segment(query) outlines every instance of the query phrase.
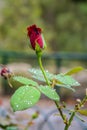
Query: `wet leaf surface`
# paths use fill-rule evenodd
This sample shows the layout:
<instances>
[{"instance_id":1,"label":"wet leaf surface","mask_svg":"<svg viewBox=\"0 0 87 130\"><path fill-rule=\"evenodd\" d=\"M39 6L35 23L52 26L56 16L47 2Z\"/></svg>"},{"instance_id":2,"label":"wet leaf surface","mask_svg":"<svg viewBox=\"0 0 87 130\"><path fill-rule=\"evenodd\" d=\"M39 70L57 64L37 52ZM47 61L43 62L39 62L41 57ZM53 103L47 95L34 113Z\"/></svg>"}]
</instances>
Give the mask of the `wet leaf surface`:
<instances>
[{"instance_id":1,"label":"wet leaf surface","mask_svg":"<svg viewBox=\"0 0 87 130\"><path fill-rule=\"evenodd\" d=\"M39 90L45 95L51 99L56 101L60 101L58 100L60 99L58 94L56 93L55 89L52 88L48 86L44 86L40 85L42 86L38 86Z\"/></svg>"},{"instance_id":2,"label":"wet leaf surface","mask_svg":"<svg viewBox=\"0 0 87 130\"><path fill-rule=\"evenodd\" d=\"M11 105L13 109L13 111L17 111L24 110L33 106L33 104L34 106L36 102L37 103L39 99L41 94L39 93L41 92L34 87L30 86L24 86L22 87L21 87L15 91L16 92L12 95L11 100Z\"/></svg>"},{"instance_id":3,"label":"wet leaf surface","mask_svg":"<svg viewBox=\"0 0 87 130\"><path fill-rule=\"evenodd\" d=\"M25 85L28 85L37 86L37 82L34 81L30 79L20 76L14 76L13 79Z\"/></svg>"},{"instance_id":4,"label":"wet leaf surface","mask_svg":"<svg viewBox=\"0 0 87 130\"><path fill-rule=\"evenodd\" d=\"M60 82L66 85L75 86L79 86L81 84L79 83L74 79L70 76L61 74L60 74L56 76L56 79Z\"/></svg>"}]
</instances>

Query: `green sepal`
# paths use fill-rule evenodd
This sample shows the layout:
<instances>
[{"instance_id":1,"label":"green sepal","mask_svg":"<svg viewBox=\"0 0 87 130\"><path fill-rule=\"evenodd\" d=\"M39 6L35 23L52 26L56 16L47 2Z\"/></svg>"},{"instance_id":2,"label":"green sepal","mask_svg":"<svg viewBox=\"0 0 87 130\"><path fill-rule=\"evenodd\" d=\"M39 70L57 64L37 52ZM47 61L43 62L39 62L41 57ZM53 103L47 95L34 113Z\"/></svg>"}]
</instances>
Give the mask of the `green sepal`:
<instances>
[{"instance_id":1,"label":"green sepal","mask_svg":"<svg viewBox=\"0 0 87 130\"><path fill-rule=\"evenodd\" d=\"M35 49L37 56L42 56L42 50L39 45L40 44L36 43L35 48Z\"/></svg>"},{"instance_id":2,"label":"green sepal","mask_svg":"<svg viewBox=\"0 0 87 130\"><path fill-rule=\"evenodd\" d=\"M43 34L42 36L41 34L44 45L43 48L44 50L47 46L47 44L46 44Z\"/></svg>"}]
</instances>

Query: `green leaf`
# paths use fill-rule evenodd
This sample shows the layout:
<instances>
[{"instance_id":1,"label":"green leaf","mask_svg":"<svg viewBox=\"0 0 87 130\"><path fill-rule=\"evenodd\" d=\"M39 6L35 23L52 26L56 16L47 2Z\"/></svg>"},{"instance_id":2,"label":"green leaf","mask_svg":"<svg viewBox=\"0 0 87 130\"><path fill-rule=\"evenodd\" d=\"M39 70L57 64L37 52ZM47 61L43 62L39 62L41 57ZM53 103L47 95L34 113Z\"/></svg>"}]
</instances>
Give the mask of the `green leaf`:
<instances>
[{"instance_id":1,"label":"green leaf","mask_svg":"<svg viewBox=\"0 0 87 130\"><path fill-rule=\"evenodd\" d=\"M29 85L36 86L38 85L37 82L34 81L30 79L20 76L14 76L13 79L25 85Z\"/></svg>"},{"instance_id":2,"label":"green leaf","mask_svg":"<svg viewBox=\"0 0 87 130\"><path fill-rule=\"evenodd\" d=\"M87 116L87 109L81 109L83 110L78 110L78 112L82 115Z\"/></svg>"},{"instance_id":3,"label":"green leaf","mask_svg":"<svg viewBox=\"0 0 87 130\"><path fill-rule=\"evenodd\" d=\"M35 87L29 86L28 85L26 86L20 87L20 88L16 90L14 94L12 95L11 100L11 105L14 111L17 111L24 110L33 106L34 104L35 106L36 101L37 103L39 99L41 94L39 90L38 91Z\"/></svg>"},{"instance_id":4,"label":"green leaf","mask_svg":"<svg viewBox=\"0 0 87 130\"><path fill-rule=\"evenodd\" d=\"M45 71L46 73L46 75L49 81L50 84L54 78L55 79L57 80L56 85L60 85L58 86L63 87L70 89L74 91L74 89L70 87L73 86L79 86L80 84L74 79L70 76L68 75L60 74L56 75L52 74L47 71ZM42 70L36 69L30 69L29 72L32 73L34 78L41 81L46 82L41 71Z\"/></svg>"},{"instance_id":5,"label":"green leaf","mask_svg":"<svg viewBox=\"0 0 87 130\"><path fill-rule=\"evenodd\" d=\"M19 129L15 126L9 126L4 130L17 130Z\"/></svg>"},{"instance_id":6,"label":"green leaf","mask_svg":"<svg viewBox=\"0 0 87 130\"><path fill-rule=\"evenodd\" d=\"M43 75L41 70L40 69L36 69L32 68L34 69L29 69L29 72L33 74L33 78L34 78L40 81L45 82L46 82ZM48 79L48 80L52 80L53 79L55 75L52 74L47 71L45 71L46 75Z\"/></svg>"},{"instance_id":7,"label":"green leaf","mask_svg":"<svg viewBox=\"0 0 87 130\"><path fill-rule=\"evenodd\" d=\"M85 122L85 120L80 116L76 114L75 115L80 121Z\"/></svg>"},{"instance_id":8,"label":"green leaf","mask_svg":"<svg viewBox=\"0 0 87 130\"><path fill-rule=\"evenodd\" d=\"M56 75L55 78L60 82L66 85L75 86L79 86L80 84L74 79L70 76L68 75L58 74L60 75Z\"/></svg>"},{"instance_id":9,"label":"green leaf","mask_svg":"<svg viewBox=\"0 0 87 130\"><path fill-rule=\"evenodd\" d=\"M60 101L58 100L60 99L58 94L56 93L55 89L52 88L48 86L44 86L40 85L39 87L38 85L39 90L45 95L51 99L56 101Z\"/></svg>"},{"instance_id":10,"label":"green leaf","mask_svg":"<svg viewBox=\"0 0 87 130\"><path fill-rule=\"evenodd\" d=\"M36 69L32 68L34 69L29 69L29 71L33 76L32 77L40 81L46 82L45 81L45 80L43 76L42 71L40 69Z\"/></svg>"},{"instance_id":11,"label":"green leaf","mask_svg":"<svg viewBox=\"0 0 87 130\"><path fill-rule=\"evenodd\" d=\"M76 90L69 85L60 84L56 84L56 86L66 88L72 90L74 93L75 91Z\"/></svg>"},{"instance_id":12,"label":"green leaf","mask_svg":"<svg viewBox=\"0 0 87 130\"><path fill-rule=\"evenodd\" d=\"M67 75L71 75L81 71L85 69L84 68L80 66L79 66L77 67L76 67L72 69L66 73L64 74Z\"/></svg>"},{"instance_id":13,"label":"green leaf","mask_svg":"<svg viewBox=\"0 0 87 130\"><path fill-rule=\"evenodd\" d=\"M48 79L50 82L54 79L55 79L59 82L56 83L61 84L65 85L64 84L66 85L73 86L79 86L80 84L74 79L72 77L68 75L60 74L56 75L52 74L47 71L45 71L46 73L46 75ZM41 71L42 70L36 69L30 69L29 72L33 74L33 77L41 81L45 82L45 80Z\"/></svg>"}]
</instances>

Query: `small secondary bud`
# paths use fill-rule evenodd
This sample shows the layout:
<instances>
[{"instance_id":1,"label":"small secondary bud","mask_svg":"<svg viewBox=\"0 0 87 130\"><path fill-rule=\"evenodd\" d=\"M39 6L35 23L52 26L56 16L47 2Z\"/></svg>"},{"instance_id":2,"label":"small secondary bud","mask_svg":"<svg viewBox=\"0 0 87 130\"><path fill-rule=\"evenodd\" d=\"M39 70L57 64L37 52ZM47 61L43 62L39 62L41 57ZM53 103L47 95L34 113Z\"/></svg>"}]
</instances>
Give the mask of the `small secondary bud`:
<instances>
[{"instance_id":1,"label":"small secondary bud","mask_svg":"<svg viewBox=\"0 0 87 130\"><path fill-rule=\"evenodd\" d=\"M7 67L3 67L1 70L0 75L1 73L1 76L5 78L5 79L10 78L12 74L8 68Z\"/></svg>"}]
</instances>

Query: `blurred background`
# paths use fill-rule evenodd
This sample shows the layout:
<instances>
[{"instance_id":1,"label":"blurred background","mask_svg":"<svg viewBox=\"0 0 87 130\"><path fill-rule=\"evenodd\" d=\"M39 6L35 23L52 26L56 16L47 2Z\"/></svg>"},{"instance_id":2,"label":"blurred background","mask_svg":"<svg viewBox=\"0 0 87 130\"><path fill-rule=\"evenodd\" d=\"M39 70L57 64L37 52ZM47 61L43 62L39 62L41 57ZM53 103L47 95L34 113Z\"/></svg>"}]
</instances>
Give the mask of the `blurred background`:
<instances>
[{"instance_id":1,"label":"blurred background","mask_svg":"<svg viewBox=\"0 0 87 130\"><path fill-rule=\"evenodd\" d=\"M10 70L12 67L12 72L14 68L17 71L21 72L21 70L27 70L25 71L27 72L28 67L34 67L38 66L34 51L29 47L30 42L27 36L27 27L33 24L35 24L43 29L43 33L47 44L47 48L44 52L45 57L44 58L45 68L54 73L60 72L64 72L78 65L83 65L81 66L86 67L87 63L87 53L86 55L87 49L87 1L85 0L53 0L22 0L18 0L20 1L14 0L0 0L0 63L5 65L9 64ZM80 74L79 74L80 80L82 75L84 80L84 75ZM19 71L20 65L22 69ZM18 66L19 63L19 68Z\"/></svg>"},{"instance_id":2,"label":"blurred background","mask_svg":"<svg viewBox=\"0 0 87 130\"><path fill-rule=\"evenodd\" d=\"M27 48L27 44L29 43L26 33L27 35L26 27L35 24L40 27L43 28L43 32L47 43L48 45L48 52L57 52L61 51L66 52L86 52L87 50L87 2L86 0L53 0L26 0L18 0L20 1L14 0L0 0L0 49L3 50L9 51L26 52L30 53L32 49Z\"/></svg>"},{"instance_id":3,"label":"blurred background","mask_svg":"<svg viewBox=\"0 0 87 130\"><path fill-rule=\"evenodd\" d=\"M41 28L43 29L43 33L47 44L47 48L44 52L43 57L44 61L43 62L45 66L46 69L53 73L65 72L74 67L78 66L82 66L86 68L87 64L87 10L87 0L0 0L0 64L2 64L6 65L16 74L24 75L29 76L27 70L29 69L27 68L38 67L38 64L35 55L34 51L29 47L29 40L27 36L27 27L33 24L35 24ZM85 71L84 71L77 74L74 76L81 84L82 85L78 88L80 89L76 88L76 93L73 93L69 91L64 89L60 90L60 95L62 95L63 100L66 99L67 101L71 98L72 100L78 97L82 98L85 94L85 89L87 85L87 72ZM0 79L0 95L8 95L13 93L14 89L9 88L7 81L6 81L1 78Z\"/></svg>"}]
</instances>

